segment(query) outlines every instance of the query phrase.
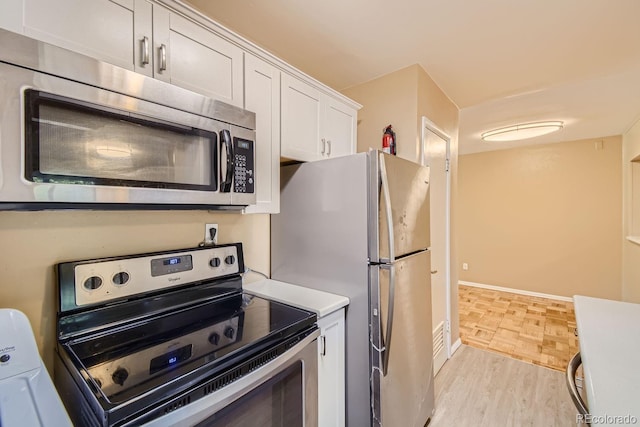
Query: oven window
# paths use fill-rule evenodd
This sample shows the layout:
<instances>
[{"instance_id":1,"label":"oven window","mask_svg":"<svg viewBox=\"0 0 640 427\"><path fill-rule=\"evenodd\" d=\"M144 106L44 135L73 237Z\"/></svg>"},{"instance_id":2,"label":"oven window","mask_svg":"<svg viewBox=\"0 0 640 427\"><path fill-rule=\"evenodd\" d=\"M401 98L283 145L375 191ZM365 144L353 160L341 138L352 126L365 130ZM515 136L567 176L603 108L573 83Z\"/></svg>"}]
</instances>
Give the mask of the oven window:
<instances>
[{"instance_id":1,"label":"oven window","mask_svg":"<svg viewBox=\"0 0 640 427\"><path fill-rule=\"evenodd\" d=\"M248 426L257 427L302 427L304 418L303 385L303 363L299 361L251 391L222 410L211 416L206 420L200 423L195 427L244 427Z\"/></svg>"},{"instance_id":2,"label":"oven window","mask_svg":"<svg viewBox=\"0 0 640 427\"><path fill-rule=\"evenodd\" d=\"M127 112L110 109L28 89L25 93L26 124L25 128L26 150L26 178L34 182L49 182L53 183L184 189L211 191L217 190L216 146L218 141L216 133L132 116Z\"/></svg>"}]
</instances>

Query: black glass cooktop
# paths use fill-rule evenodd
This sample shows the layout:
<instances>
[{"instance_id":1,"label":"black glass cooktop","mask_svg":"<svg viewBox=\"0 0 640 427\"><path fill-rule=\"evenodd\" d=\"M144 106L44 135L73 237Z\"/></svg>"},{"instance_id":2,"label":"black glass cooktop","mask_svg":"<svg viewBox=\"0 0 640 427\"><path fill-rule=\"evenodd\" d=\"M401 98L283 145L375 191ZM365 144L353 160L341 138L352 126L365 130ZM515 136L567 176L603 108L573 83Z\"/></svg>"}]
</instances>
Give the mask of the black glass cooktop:
<instances>
[{"instance_id":1,"label":"black glass cooktop","mask_svg":"<svg viewBox=\"0 0 640 427\"><path fill-rule=\"evenodd\" d=\"M85 380L100 398L111 404L117 404L155 389L173 384L178 387L185 382L185 378L196 378L199 373L225 369L260 352L276 342L312 326L316 320L316 314L247 294L238 293L227 297L186 308L155 318L87 338L78 339L66 342L63 346L75 361Z\"/></svg>"}]
</instances>

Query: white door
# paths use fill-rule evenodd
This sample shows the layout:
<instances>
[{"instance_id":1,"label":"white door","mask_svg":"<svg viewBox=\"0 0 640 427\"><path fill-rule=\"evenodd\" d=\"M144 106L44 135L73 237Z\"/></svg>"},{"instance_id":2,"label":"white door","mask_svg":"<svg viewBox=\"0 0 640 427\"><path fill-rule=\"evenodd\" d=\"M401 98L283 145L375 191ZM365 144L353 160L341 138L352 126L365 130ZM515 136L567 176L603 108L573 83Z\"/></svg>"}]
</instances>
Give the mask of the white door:
<instances>
[{"instance_id":1,"label":"white door","mask_svg":"<svg viewBox=\"0 0 640 427\"><path fill-rule=\"evenodd\" d=\"M423 164L430 167L430 212L431 246L432 255L431 262L432 316L434 350L434 374L436 374L449 357L450 347L449 314L449 265L448 261L449 247L449 175L448 171L449 145L450 138L431 123L423 116L422 125Z\"/></svg>"}]
</instances>

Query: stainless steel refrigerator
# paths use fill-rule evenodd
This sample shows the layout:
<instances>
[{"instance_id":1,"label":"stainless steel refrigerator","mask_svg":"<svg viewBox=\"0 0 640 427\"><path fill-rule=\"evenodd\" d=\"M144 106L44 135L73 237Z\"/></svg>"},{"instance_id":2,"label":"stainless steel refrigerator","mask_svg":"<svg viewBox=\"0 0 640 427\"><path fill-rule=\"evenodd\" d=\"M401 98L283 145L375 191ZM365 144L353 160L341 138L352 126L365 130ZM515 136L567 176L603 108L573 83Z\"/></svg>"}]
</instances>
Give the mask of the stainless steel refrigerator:
<instances>
[{"instance_id":1,"label":"stainless steel refrigerator","mask_svg":"<svg viewBox=\"0 0 640 427\"><path fill-rule=\"evenodd\" d=\"M281 171L281 213L271 217L272 278L346 296L351 300L346 313L346 418L348 426L424 426L433 413L434 406L429 237L429 169L399 158L376 151L343 157L283 167Z\"/></svg>"}]
</instances>

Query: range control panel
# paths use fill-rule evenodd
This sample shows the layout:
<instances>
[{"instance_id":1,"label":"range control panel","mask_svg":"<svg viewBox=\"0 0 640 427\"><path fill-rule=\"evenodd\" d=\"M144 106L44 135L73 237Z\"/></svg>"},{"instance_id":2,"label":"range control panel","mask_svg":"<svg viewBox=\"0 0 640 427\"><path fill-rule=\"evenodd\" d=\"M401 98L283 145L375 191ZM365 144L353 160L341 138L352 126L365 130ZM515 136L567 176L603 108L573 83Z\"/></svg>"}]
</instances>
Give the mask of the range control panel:
<instances>
[{"instance_id":1,"label":"range control panel","mask_svg":"<svg viewBox=\"0 0 640 427\"><path fill-rule=\"evenodd\" d=\"M124 257L119 259L81 263L74 267L75 297L77 306L101 303L129 296L205 280L242 273L237 246L229 245L161 254Z\"/></svg>"}]
</instances>

